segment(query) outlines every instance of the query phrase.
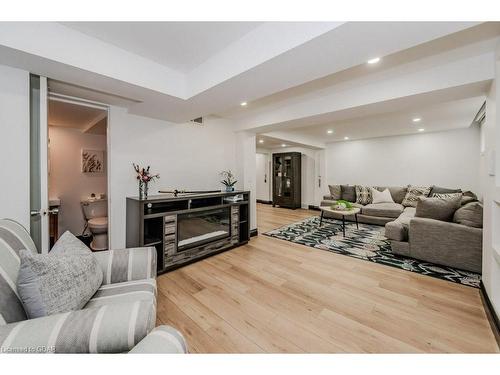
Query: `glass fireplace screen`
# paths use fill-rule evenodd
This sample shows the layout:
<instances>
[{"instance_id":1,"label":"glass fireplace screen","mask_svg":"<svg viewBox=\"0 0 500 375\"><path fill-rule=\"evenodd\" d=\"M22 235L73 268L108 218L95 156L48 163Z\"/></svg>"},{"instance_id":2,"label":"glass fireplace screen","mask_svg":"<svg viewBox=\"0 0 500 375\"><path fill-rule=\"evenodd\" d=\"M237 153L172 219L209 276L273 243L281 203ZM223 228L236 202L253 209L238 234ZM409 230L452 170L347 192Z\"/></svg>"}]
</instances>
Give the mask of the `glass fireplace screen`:
<instances>
[{"instance_id":1,"label":"glass fireplace screen","mask_svg":"<svg viewBox=\"0 0 500 375\"><path fill-rule=\"evenodd\" d=\"M178 225L177 236L178 240L177 247L177 251L181 251L230 236L230 207L225 208L215 209L198 212L182 214L178 215Z\"/></svg>"}]
</instances>

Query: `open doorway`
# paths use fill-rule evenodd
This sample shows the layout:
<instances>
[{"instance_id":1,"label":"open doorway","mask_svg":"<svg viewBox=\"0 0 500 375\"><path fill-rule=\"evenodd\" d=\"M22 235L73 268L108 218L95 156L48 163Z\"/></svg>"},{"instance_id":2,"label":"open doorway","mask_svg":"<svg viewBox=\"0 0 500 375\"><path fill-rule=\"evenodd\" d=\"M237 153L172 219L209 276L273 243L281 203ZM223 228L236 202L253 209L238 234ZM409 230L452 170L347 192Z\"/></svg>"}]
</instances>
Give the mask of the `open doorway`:
<instances>
[{"instance_id":1,"label":"open doorway","mask_svg":"<svg viewBox=\"0 0 500 375\"><path fill-rule=\"evenodd\" d=\"M58 213L50 217L49 228L50 244L51 248L62 232L69 231L78 237L94 251L109 249L108 232L108 196L107 175L108 171L107 152L108 107L77 99L50 93L48 103L48 186L49 208Z\"/></svg>"}]
</instances>

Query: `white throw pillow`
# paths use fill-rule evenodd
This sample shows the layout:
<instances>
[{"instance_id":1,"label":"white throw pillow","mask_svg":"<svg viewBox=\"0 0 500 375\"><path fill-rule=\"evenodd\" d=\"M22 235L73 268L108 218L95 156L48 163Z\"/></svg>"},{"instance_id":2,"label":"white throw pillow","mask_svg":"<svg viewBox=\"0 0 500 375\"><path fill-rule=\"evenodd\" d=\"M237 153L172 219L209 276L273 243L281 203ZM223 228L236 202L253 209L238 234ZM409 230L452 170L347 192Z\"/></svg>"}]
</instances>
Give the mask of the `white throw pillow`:
<instances>
[{"instance_id":1,"label":"white throw pillow","mask_svg":"<svg viewBox=\"0 0 500 375\"><path fill-rule=\"evenodd\" d=\"M394 201L389 190L389 189L386 188L385 190L381 192L376 189L372 188L371 187L372 195L372 202L373 204L378 203L394 203Z\"/></svg>"}]
</instances>

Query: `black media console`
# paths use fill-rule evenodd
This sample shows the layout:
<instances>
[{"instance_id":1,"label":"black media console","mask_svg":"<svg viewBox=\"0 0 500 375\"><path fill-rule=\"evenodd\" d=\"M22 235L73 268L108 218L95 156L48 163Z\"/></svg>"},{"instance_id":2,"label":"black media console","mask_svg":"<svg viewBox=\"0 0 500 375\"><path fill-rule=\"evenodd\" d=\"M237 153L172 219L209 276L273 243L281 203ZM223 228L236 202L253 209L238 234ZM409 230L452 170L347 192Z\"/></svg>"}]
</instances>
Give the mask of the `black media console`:
<instances>
[{"instance_id":1,"label":"black media console","mask_svg":"<svg viewBox=\"0 0 500 375\"><path fill-rule=\"evenodd\" d=\"M249 191L184 194L164 194L152 196L142 200L137 197L128 197L126 209L126 247L155 246L157 253L158 274L214 254L247 243L250 235Z\"/></svg>"}]
</instances>

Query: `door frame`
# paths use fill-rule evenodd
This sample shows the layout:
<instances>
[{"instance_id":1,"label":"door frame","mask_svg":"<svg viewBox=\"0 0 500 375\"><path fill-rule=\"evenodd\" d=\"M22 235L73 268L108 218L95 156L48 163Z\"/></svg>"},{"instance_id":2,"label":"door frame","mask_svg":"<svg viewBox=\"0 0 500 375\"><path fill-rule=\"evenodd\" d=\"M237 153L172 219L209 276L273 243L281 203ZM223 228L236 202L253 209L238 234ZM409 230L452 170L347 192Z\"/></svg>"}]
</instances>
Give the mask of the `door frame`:
<instances>
[{"instance_id":1,"label":"door frame","mask_svg":"<svg viewBox=\"0 0 500 375\"><path fill-rule=\"evenodd\" d=\"M110 189L111 183L110 178L111 174L110 149L111 145L110 138L110 105L105 103L95 101L63 94L52 92L48 92L47 99L47 106L50 99L53 100L78 105L105 110L107 114L106 129L106 150L105 154L106 162L106 171L107 189L106 193L108 213L108 249L112 249L111 238L112 238L111 233L111 198ZM47 120L47 131L48 129L48 110L47 112L46 118ZM47 179L47 188L48 186L48 177ZM48 234L48 227L47 232Z\"/></svg>"}]
</instances>

